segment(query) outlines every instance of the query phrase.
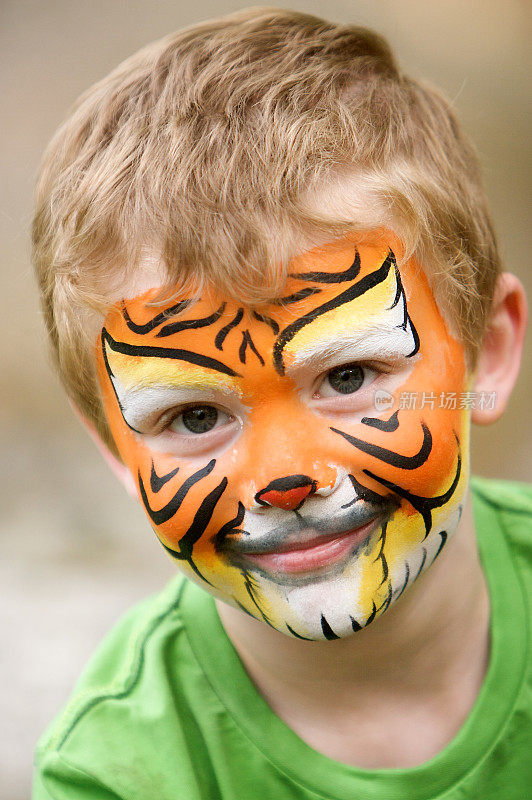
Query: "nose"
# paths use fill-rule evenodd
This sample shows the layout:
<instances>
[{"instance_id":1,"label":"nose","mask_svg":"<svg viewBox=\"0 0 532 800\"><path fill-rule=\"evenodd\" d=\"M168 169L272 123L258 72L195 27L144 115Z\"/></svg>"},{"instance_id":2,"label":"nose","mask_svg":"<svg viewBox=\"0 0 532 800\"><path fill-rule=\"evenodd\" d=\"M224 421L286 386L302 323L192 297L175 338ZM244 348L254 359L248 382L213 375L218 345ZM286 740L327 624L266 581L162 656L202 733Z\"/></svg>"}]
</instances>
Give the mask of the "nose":
<instances>
[{"instance_id":1,"label":"nose","mask_svg":"<svg viewBox=\"0 0 532 800\"><path fill-rule=\"evenodd\" d=\"M255 502L264 505L274 506L286 510L292 510L297 509L308 496L316 491L317 486L316 481L305 475L296 474L287 476L273 480L263 489L256 493L255 498Z\"/></svg>"}]
</instances>

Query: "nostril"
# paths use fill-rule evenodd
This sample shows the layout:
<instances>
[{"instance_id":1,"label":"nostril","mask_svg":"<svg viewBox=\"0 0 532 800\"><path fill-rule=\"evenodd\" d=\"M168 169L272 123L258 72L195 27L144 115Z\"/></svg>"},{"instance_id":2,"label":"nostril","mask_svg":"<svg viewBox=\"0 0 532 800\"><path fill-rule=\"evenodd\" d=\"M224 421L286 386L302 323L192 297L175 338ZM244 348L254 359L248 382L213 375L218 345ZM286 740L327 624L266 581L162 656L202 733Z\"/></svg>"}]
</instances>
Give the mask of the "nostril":
<instances>
[{"instance_id":1,"label":"nostril","mask_svg":"<svg viewBox=\"0 0 532 800\"><path fill-rule=\"evenodd\" d=\"M308 496L316 491L316 481L312 480L309 476L301 475L293 475L275 479L262 490L255 495L255 500L258 504L273 506L287 510L293 510L299 507Z\"/></svg>"}]
</instances>

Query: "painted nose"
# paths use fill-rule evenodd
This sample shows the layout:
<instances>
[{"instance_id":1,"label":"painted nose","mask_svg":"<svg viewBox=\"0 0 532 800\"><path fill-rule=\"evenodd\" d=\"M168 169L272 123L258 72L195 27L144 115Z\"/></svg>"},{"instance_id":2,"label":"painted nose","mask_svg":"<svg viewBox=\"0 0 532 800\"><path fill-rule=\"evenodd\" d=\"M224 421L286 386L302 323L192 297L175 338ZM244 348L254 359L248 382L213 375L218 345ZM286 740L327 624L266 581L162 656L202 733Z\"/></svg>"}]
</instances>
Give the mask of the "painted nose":
<instances>
[{"instance_id":1,"label":"painted nose","mask_svg":"<svg viewBox=\"0 0 532 800\"><path fill-rule=\"evenodd\" d=\"M316 491L316 481L312 480L309 476L301 475L290 475L272 481L263 489L255 495L255 501L262 505L274 506L286 510L292 510L297 509L308 496Z\"/></svg>"}]
</instances>

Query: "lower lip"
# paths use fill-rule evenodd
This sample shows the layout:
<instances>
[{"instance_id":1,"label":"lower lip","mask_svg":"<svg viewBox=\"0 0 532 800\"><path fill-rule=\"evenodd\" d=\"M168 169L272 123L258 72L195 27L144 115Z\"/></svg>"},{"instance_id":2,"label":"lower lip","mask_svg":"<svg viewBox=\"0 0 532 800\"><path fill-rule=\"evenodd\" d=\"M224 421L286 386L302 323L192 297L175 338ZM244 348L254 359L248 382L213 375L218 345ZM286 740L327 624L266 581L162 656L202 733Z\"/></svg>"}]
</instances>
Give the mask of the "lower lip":
<instances>
[{"instance_id":1,"label":"lower lip","mask_svg":"<svg viewBox=\"0 0 532 800\"><path fill-rule=\"evenodd\" d=\"M379 520L375 519L365 525L350 532L345 532L325 542L316 541L300 549L293 549L282 552L271 552L259 554L247 554L245 558L265 570L292 574L310 572L334 564L351 552L376 528Z\"/></svg>"}]
</instances>

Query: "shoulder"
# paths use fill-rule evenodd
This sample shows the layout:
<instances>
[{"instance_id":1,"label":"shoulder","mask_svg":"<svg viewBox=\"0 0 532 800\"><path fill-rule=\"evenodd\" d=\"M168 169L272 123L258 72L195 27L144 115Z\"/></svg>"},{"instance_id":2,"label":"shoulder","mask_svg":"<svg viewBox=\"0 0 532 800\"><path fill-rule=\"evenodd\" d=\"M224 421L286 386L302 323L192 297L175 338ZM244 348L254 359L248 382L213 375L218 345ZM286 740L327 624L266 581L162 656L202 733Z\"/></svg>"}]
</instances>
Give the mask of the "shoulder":
<instances>
[{"instance_id":1,"label":"shoulder","mask_svg":"<svg viewBox=\"0 0 532 800\"><path fill-rule=\"evenodd\" d=\"M89 661L74 689L73 694L67 705L41 740L40 746L60 748L83 717L98 705L114 698L124 698L135 691L148 655L156 651L162 637L174 635L180 627L178 608L185 582L184 577L172 582L161 592L130 609L105 637Z\"/></svg>"},{"instance_id":2,"label":"shoulder","mask_svg":"<svg viewBox=\"0 0 532 800\"><path fill-rule=\"evenodd\" d=\"M494 479L490 479L478 476L471 476L471 488L473 496L505 513L524 514L532 519L532 484Z\"/></svg>"},{"instance_id":3,"label":"shoulder","mask_svg":"<svg viewBox=\"0 0 532 800\"><path fill-rule=\"evenodd\" d=\"M472 476L471 481L471 489L477 534L480 541L484 542L484 548L488 545L492 532L501 531L515 562L521 572L525 572L528 577L532 571L532 485L524 483L490 479Z\"/></svg>"},{"instance_id":4,"label":"shoulder","mask_svg":"<svg viewBox=\"0 0 532 800\"><path fill-rule=\"evenodd\" d=\"M75 688L71 699L40 740L36 752L35 787L55 787L51 797L70 797L75 795L62 792L61 786L71 786L81 775L84 782L94 775L95 786L105 785L105 774L117 769L116 757L117 747L135 750L141 741L148 744L150 725L156 725L158 716L167 714L168 706L172 704L172 692L165 677L169 661L179 673L180 652L186 650L184 628L179 611L181 597L187 581L180 575L161 592L137 605L126 614L104 639L90 660ZM34 798L48 797L43 788L39 794L36 788ZM182 660L188 660L185 651Z\"/></svg>"}]
</instances>

